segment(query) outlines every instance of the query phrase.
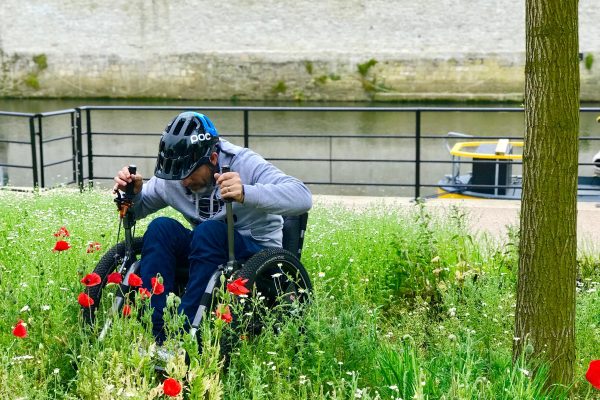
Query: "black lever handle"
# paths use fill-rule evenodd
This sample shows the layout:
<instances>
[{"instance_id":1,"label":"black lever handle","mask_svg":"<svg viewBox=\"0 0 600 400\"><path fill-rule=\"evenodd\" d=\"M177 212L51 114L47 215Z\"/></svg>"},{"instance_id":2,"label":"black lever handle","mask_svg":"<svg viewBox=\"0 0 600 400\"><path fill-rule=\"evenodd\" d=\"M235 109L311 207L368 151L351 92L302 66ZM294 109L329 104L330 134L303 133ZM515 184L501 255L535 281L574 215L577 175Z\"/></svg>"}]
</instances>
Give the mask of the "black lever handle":
<instances>
[{"instance_id":1,"label":"black lever handle","mask_svg":"<svg viewBox=\"0 0 600 400\"><path fill-rule=\"evenodd\" d=\"M127 196L133 196L134 194L134 181L127 183L125 194L126 193ZM137 171L137 167L134 165L129 165L128 168L128 170L131 175L135 175Z\"/></svg>"},{"instance_id":2,"label":"black lever handle","mask_svg":"<svg viewBox=\"0 0 600 400\"><path fill-rule=\"evenodd\" d=\"M234 236L234 224L232 204L231 200L225 200L226 204L226 219L227 223L228 243L228 251L229 265L232 266L235 264ZM230 166L226 165L221 168L222 175L223 174L231 171Z\"/></svg>"}]
</instances>

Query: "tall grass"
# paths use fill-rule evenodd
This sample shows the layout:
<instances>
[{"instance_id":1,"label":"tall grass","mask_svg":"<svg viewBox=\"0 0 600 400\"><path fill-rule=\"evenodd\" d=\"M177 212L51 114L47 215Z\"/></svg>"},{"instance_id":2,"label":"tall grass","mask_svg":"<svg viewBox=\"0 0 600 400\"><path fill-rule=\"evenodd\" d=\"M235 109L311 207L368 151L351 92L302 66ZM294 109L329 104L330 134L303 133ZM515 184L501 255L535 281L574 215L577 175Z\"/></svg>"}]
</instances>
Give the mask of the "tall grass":
<instances>
[{"instance_id":1,"label":"tall grass","mask_svg":"<svg viewBox=\"0 0 600 400\"><path fill-rule=\"evenodd\" d=\"M215 319L207 320L202 331L204 352L194 352L196 344L185 335L176 334L182 322L172 311L166 313L172 334L165 346L174 349L180 340L192 356L187 364L182 353L166 365L167 374L183 381L186 398L265 399L520 399L567 398L563 389L544 393L544 367L533 377L529 364L511 362L517 259L514 232L501 243L484 242L465 233L466 216L458 207L433 215L423 203L402 210L376 205L369 209L349 211L337 206L317 204L311 213L302 261L310 273L315 290L302 318L292 318L257 337L240 340L233 349L228 363L224 363L218 347L230 327ZM60 190L41 194L0 193L0 349L0 398L57 399L162 398L161 378L154 370L156 347L149 332L149 313L137 318L118 319L102 343L82 324L77 295L83 288L79 280L94 268L104 251L116 243L117 217L110 195L94 191L81 193ZM597 292L600 279L598 254L581 254L578 296L576 380L569 392L574 398L593 399L596 394L583 377L589 359L600 357L600 299ZM54 253L55 233L62 225L70 231L70 250ZM28 337L15 338L10 331L20 318L27 323ZM88 241L101 242L101 252L86 253ZM138 223L138 235L142 233L147 222Z\"/></svg>"}]
</instances>

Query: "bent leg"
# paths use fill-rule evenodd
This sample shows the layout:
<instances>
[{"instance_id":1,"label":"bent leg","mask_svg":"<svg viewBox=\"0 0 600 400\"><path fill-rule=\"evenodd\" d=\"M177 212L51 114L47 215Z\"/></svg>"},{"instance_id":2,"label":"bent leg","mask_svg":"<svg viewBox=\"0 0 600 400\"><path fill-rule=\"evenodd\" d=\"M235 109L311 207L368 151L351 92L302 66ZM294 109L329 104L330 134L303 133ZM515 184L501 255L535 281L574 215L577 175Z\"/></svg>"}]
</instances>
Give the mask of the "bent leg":
<instances>
[{"instance_id":1,"label":"bent leg","mask_svg":"<svg viewBox=\"0 0 600 400\"><path fill-rule=\"evenodd\" d=\"M180 307L180 311L184 312L191 323L200 305L200 301L212 274L217 271L219 265L225 264L228 260L227 225L224 221L209 220L200 224L194 229L190 246L189 261L189 280ZM235 256L237 261L242 262L246 260L254 254L263 248L235 231Z\"/></svg>"},{"instance_id":2,"label":"bent leg","mask_svg":"<svg viewBox=\"0 0 600 400\"><path fill-rule=\"evenodd\" d=\"M166 298L169 293L175 290L175 273L177 265L187 265L190 246L191 232L180 223L172 218L158 217L150 223L144 237L142 250L141 269L141 277L145 288L151 291L151 279L159 274L162 276L165 289L163 294L151 296L151 305L154 309L152 316L153 334L160 345L165 339L163 315L163 310L166 306Z\"/></svg>"}]
</instances>

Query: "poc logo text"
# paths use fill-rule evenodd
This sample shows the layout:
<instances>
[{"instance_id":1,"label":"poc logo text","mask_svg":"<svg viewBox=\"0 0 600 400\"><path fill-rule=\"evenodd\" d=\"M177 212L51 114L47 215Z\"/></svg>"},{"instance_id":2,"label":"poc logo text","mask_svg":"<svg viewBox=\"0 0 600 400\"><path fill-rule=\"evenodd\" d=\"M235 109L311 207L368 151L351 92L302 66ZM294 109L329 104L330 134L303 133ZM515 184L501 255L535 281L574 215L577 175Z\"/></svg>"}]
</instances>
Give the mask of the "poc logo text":
<instances>
[{"instance_id":1,"label":"poc logo text","mask_svg":"<svg viewBox=\"0 0 600 400\"><path fill-rule=\"evenodd\" d=\"M191 144L194 144L201 141L209 140L212 138L211 134L207 133L201 133L197 135L194 135L196 134L190 136L190 140Z\"/></svg>"}]
</instances>

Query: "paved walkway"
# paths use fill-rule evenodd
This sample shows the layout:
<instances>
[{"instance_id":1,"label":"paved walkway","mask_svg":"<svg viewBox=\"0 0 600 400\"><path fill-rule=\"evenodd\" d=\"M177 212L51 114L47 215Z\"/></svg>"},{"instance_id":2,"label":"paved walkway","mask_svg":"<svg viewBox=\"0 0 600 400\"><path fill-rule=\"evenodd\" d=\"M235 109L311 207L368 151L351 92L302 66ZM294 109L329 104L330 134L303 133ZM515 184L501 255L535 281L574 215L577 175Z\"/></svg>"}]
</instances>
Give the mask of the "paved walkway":
<instances>
[{"instance_id":1,"label":"paved walkway","mask_svg":"<svg viewBox=\"0 0 600 400\"><path fill-rule=\"evenodd\" d=\"M472 234L480 236L486 235L495 240L506 240L509 226L519 227L520 201L498 200L472 200L450 199L432 199L426 201L426 207L437 212L446 212L453 206L458 206L466 211L468 224ZM581 201L578 205L578 240L580 249L590 251L600 251L600 208L594 203ZM338 204L347 208L368 207L383 204L390 207L411 207L415 203L409 198L386 197L345 196L314 195L315 204Z\"/></svg>"}]
</instances>

